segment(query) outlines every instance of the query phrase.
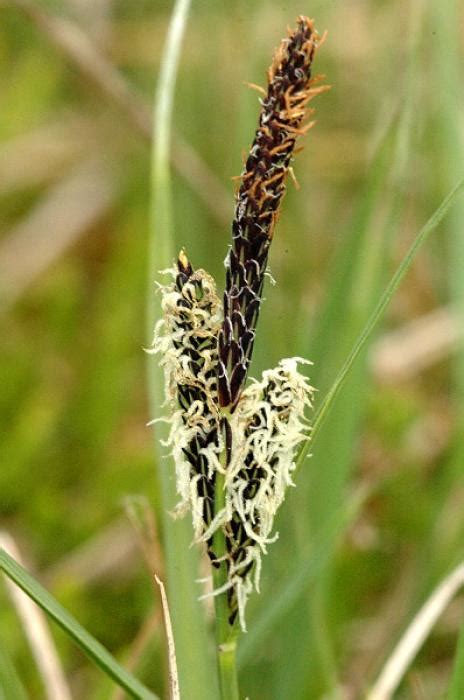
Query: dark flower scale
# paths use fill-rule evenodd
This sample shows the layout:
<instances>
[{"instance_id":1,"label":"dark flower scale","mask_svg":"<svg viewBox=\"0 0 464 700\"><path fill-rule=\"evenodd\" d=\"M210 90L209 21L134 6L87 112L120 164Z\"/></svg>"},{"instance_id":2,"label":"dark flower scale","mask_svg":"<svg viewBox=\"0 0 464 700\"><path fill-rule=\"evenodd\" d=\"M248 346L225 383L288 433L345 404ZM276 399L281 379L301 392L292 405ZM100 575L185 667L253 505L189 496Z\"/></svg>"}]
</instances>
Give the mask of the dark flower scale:
<instances>
[{"instance_id":1,"label":"dark flower scale","mask_svg":"<svg viewBox=\"0 0 464 700\"><path fill-rule=\"evenodd\" d=\"M314 88L311 76L311 67L315 52L321 40L314 28L312 20L299 16L296 29L280 44L268 73L268 88L262 100L258 129L245 165L236 199L235 215L232 227L232 244L226 263L226 289L224 295L224 318L218 341L219 362L218 389L220 406L234 411L245 382L253 348L269 249L297 137L307 131L313 124L302 124L309 111L307 105L310 99L327 87Z\"/></svg>"}]
</instances>

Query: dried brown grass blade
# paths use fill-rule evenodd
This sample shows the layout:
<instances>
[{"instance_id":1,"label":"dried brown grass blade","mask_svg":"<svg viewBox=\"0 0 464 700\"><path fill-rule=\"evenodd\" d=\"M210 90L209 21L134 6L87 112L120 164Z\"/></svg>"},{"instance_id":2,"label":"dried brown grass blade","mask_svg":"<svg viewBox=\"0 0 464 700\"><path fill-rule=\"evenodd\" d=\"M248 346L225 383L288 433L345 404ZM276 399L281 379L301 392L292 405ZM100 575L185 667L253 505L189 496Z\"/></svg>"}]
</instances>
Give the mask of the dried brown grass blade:
<instances>
[{"instance_id":1,"label":"dried brown grass blade","mask_svg":"<svg viewBox=\"0 0 464 700\"><path fill-rule=\"evenodd\" d=\"M416 615L412 621L384 666L377 680L368 694L366 700L390 700L401 682L408 668L437 621L447 606L456 594L464 585L464 563L461 563L440 583Z\"/></svg>"},{"instance_id":2,"label":"dried brown grass blade","mask_svg":"<svg viewBox=\"0 0 464 700\"><path fill-rule=\"evenodd\" d=\"M170 700L180 700L180 696L176 656L171 620L168 603L164 585L155 573L155 580L160 589L161 598L166 632L168 647L169 671Z\"/></svg>"}]
</instances>

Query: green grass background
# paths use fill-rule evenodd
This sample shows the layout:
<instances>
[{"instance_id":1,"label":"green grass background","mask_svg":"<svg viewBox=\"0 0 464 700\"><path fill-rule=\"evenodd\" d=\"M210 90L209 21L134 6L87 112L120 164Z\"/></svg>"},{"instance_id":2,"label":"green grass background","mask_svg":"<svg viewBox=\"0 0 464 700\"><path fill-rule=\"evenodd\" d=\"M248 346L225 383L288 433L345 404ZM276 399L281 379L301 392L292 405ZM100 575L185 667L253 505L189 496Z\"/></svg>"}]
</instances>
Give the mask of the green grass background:
<instances>
[{"instance_id":1,"label":"green grass background","mask_svg":"<svg viewBox=\"0 0 464 700\"><path fill-rule=\"evenodd\" d=\"M162 553L148 566L123 508L127 495L142 495L160 510L174 505L161 503L149 418L144 353L150 198L150 147L126 117L17 9L5 1L0 7L0 86L3 113L0 122L1 291L0 422L2 429L0 484L0 525L14 536L30 569L73 614L124 663L139 643L144 647L134 670L163 697L166 692L164 636L150 570L163 567ZM193 0L176 90L173 126L200 154L230 198L215 201L215 212L174 169L172 177L176 246L185 245L194 265L207 268L221 283L233 206L233 182L256 126L257 96L243 82L262 83L274 47L300 12L313 16L330 35L317 57L316 72L325 73L332 90L315 101L318 124L308 135L295 165L300 191L290 184L269 259L276 286L267 286L252 371L254 377L284 356L302 355L314 361L310 379L324 396L388 279L417 231L463 172L462 63L462 6L451 0L435 4L425 2L257 1L211 2ZM264 562L262 590L249 606L249 633L242 641L239 657L242 692L253 700L329 698L335 687L348 698L361 697L426 595L464 555L464 351L458 341L437 360L411 367L403 378L373 372L374 346L358 360L279 516L280 538ZM146 101L151 104L171 2L66 1L41 5L78 23ZM422 252L391 306L377 338L391 338L388 333L436 310L447 308L455 328L461 327L464 310L464 204L461 198ZM109 191L107 205L39 275L27 275L36 253L34 241L9 258L7 245L83 164ZM447 692L464 607L458 598L445 612L406 677L396 697L435 700ZM44 692L4 588L0 592L0 638L32 698ZM76 698L110 698L110 685L59 632L55 638ZM61 232L91 206L93 187L74 196L75 206L63 208L60 196L36 232L38 244L55 251ZM195 184L208 199L210 188L200 177ZM115 553L114 563L98 568L107 552ZM154 617L153 632L142 640L147 621Z\"/></svg>"}]
</instances>

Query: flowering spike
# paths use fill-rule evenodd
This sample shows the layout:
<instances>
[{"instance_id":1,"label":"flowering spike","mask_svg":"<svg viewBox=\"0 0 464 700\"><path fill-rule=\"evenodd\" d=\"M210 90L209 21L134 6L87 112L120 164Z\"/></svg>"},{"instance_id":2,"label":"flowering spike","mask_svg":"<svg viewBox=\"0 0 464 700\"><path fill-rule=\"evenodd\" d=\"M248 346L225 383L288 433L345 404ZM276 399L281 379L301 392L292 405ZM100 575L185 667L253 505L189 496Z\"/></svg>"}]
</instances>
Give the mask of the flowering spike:
<instances>
[{"instance_id":1,"label":"flowering spike","mask_svg":"<svg viewBox=\"0 0 464 700\"><path fill-rule=\"evenodd\" d=\"M307 104L319 90L312 88L311 69L313 58L320 39L310 19L299 16L296 29L283 41L277 50L268 73L268 86L266 95L262 100L258 128L241 177L241 184L237 194L235 216L232 227L232 245L226 261L226 289L224 297L224 322L219 334L219 357L218 390L220 405L234 411L244 386L252 354L269 249L282 197L285 191L285 183L297 136L306 130L303 121L308 112Z\"/></svg>"},{"instance_id":2,"label":"flowering spike","mask_svg":"<svg viewBox=\"0 0 464 700\"><path fill-rule=\"evenodd\" d=\"M245 608L252 589L259 590L261 556L277 537L273 532L274 518L292 481L295 449L301 441L308 439L309 428L304 410L312 405L312 388L296 366L307 361L296 358L282 360L277 368L264 372L261 381L254 381L244 390L253 348L269 249L288 173L293 177L290 165L297 138L308 130L314 122L302 123L311 111L307 107L310 100L326 88L313 87L317 79L311 77L311 66L316 49L321 42L311 20L299 16L296 29L280 44L268 73L268 85L262 103L258 130L245 163L237 196L232 243L226 262L226 284L222 310L214 280L203 270L194 270L184 250L180 251L176 265L168 271L173 278L170 284L161 286L163 318L156 326L152 351L161 355L160 364L164 369L166 398L171 407L169 440L176 466L177 488L181 498L177 512L191 511L196 541L205 542L211 561L216 570L215 589L209 595L227 595L230 625L237 619L245 631Z\"/></svg>"},{"instance_id":3,"label":"flowering spike","mask_svg":"<svg viewBox=\"0 0 464 700\"><path fill-rule=\"evenodd\" d=\"M308 362L299 358L283 359L275 369L265 371L260 382L254 381L243 393L236 411L231 418L231 428L234 441L234 451L226 476L226 506L228 521L224 527L228 556L228 577L232 585L228 592L228 598L231 624L238 613L241 626L245 628L245 606L248 597L253 588L259 589L261 555L266 552L266 545L274 541L278 535L272 533L275 515L285 497L287 487L293 485L292 474L295 468L294 456L297 445L307 438L308 424L305 418L305 409L312 406L313 389L297 368L297 362Z\"/></svg>"},{"instance_id":4,"label":"flowering spike","mask_svg":"<svg viewBox=\"0 0 464 700\"><path fill-rule=\"evenodd\" d=\"M164 317L156 326L152 351L161 355L160 365L164 367L166 396L173 409L178 404L178 410L173 410L169 442L172 446L176 465L177 489L181 498L178 513L191 508L195 534L199 539L214 516L214 491L215 475L210 465L212 457L220 452L221 439L218 431L219 421L217 405L217 335L221 320L220 303L213 278L201 268L195 272L185 253L181 250L176 266L168 271L174 280L170 285L162 286L162 306Z\"/></svg>"}]
</instances>

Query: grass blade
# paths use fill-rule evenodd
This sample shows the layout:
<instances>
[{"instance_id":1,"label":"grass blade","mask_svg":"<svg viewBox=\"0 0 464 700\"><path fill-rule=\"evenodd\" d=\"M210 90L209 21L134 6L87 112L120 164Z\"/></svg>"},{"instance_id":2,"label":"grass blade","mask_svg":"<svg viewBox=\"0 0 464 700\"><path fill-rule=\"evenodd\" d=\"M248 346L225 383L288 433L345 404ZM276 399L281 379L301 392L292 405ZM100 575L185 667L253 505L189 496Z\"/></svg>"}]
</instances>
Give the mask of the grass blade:
<instances>
[{"instance_id":1,"label":"grass blade","mask_svg":"<svg viewBox=\"0 0 464 700\"><path fill-rule=\"evenodd\" d=\"M171 176L169 158L172 136L171 124L174 96L175 82L179 60L182 40L190 4L190 0L178 0L174 9L163 55L154 108L154 125L152 160L152 230L150 252L150 293L152 289L153 280L160 270L171 265L174 256L171 193ZM153 317L149 322L149 334L153 332ZM154 316L153 303L149 303L149 310Z\"/></svg>"},{"instance_id":2,"label":"grass blade","mask_svg":"<svg viewBox=\"0 0 464 700\"><path fill-rule=\"evenodd\" d=\"M157 700L157 696L149 690L121 666L107 650L62 607L33 577L2 549L0 549L0 569L26 593L35 603L40 606L82 650L92 660L110 677L128 693L130 697L142 700Z\"/></svg>"},{"instance_id":3,"label":"grass blade","mask_svg":"<svg viewBox=\"0 0 464 700\"><path fill-rule=\"evenodd\" d=\"M437 97L440 102L440 108L437 112L434 126L435 140L433 146L436 152L442 155L440 166L441 177L438 182L445 192L461 175L464 152L464 139L462 131L462 93L461 89L462 55L460 48L460 10L458 0L446 0L438 7L430 6L430 20L436 31L434 46L433 63L437 76L435 80L439 90ZM462 263L464 252L462 232L462 219L464 212L464 203L460 203L452 212L447 223L449 254L449 283L452 304L461 318L464 314L464 278L462 272ZM459 402L464 394L464 342L461 341L455 364L455 391L456 398ZM464 421L461 415L460 420Z\"/></svg>"},{"instance_id":4,"label":"grass blade","mask_svg":"<svg viewBox=\"0 0 464 700\"><path fill-rule=\"evenodd\" d=\"M199 592L194 581L198 578L198 551L191 546L192 536L191 524L188 518L174 521L169 512L175 505L177 498L174 477L175 470L171 459L167 457L160 441L166 436L164 424L156 424L155 451L158 468L157 472L160 494L157 510L160 518L165 556L165 576L172 621L181 695L196 700L204 700L217 697L217 685L211 641L208 635L202 609L197 599ZM171 266L175 255L171 194L170 149L175 80L180 56L181 44L190 5L189 0L177 0L174 7L170 27L163 54L154 110L155 131L153 137L152 170L152 220L150 242L150 260L147 322L150 341L157 316L153 283L159 272ZM148 364L149 397L151 417L156 419L162 415L164 384L163 375L156 360L150 357Z\"/></svg>"},{"instance_id":5,"label":"grass blade","mask_svg":"<svg viewBox=\"0 0 464 700\"><path fill-rule=\"evenodd\" d=\"M418 251L429 235L442 221L458 195L464 187L464 179L463 177L446 197L417 235L400 265L382 295L359 337L348 356L333 384L316 412L312 432L312 443L314 443L325 419L335 399L343 385L351 369L367 342L369 338L411 265ZM298 459L298 465L300 467L308 452L310 443L306 442L300 452Z\"/></svg>"},{"instance_id":6,"label":"grass blade","mask_svg":"<svg viewBox=\"0 0 464 700\"><path fill-rule=\"evenodd\" d=\"M436 622L450 602L464 584L464 564L461 563L439 584L418 612L410 624L386 663L378 679L368 694L367 700L390 700L400 684L408 668L413 661L419 650L429 635Z\"/></svg>"},{"instance_id":7,"label":"grass blade","mask_svg":"<svg viewBox=\"0 0 464 700\"><path fill-rule=\"evenodd\" d=\"M384 261L394 243L404 201L406 166L409 159L411 135L411 115L415 91L404 89L405 97L399 110L395 108L381 130L382 138L378 139L376 151L369 168L370 174L359 202L357 214L344 236L328 275L328 293L313 330L301 354L309 356L315 361L310 377L323 396L369 316L373 301L381 292L384 282ZM310 467L299 474L296 511L300 513L295 524L302 551L300 561L305 559L305 545L309 532L316 541L340 512L346 509L346 494L359 435L359 429L369 390L366 346L332 410L331 424L325 425L319 437L318 450ZM340 529L332 528L331 534L325 540L325 564L310 588L303 591L298 607L293 604L295 618L285 624L286 641L283 646L291 658L297 656L299 644L306 648L312 665L303 664L299 672L282 671L275 682L280 684L275 697L291 689L289 695L301 695L304 686L310 689L310 693L319 695L337 686L338 666L331 612L333 596L338 596L331 581L334 557L343 527L343 519L339 517ZM307 616L301 614L302 606L307 606ZM284 634L281 621L280 638ZM336 425L336 436L331 425Z\"/></svg>"},{"instance_id":8,"label":"grass blade","mask_svg":"<svg viewBox=\"0 0 464 700\"><path fill-rule=\"evenodd\" d=\"M172 626L169 607L163 582L155 574L155 579L160 591L163 612L165 624L166 633L168 644L169 681L170 689L170 700L180 700L178 677L177 664L175 649L172 631Z\"/></svg>"},{"instance_id":9,"label":"grass blade","mask_svg":"<svg viewBox=\"0 0 464 700\"><path fill-rule=\"evenodd\" d=\"M461 700L464 696L464 625L463 623L459 636L451 682L447 696L448 700Z\"/></svg>"},{"instance_id":10,"label":"grass blade","mask_svg":"<svg viewBox=\"0 0 464 700\"><path fill-rule=\"evenodd\" d=\"M29 645L31 653L37 667L45 693L47 698L58 698L62 700L72 700L71 691L55 645L47 623L46 617L30 598L26 595L11 581L6 579L7 589ZM19 551L14 538L6 532L2 532L0 536L0 546L16 560L18 564L23 565Z\"/></svg>"},{"instance_id":11,"label":"grass blade","mask_svg":"<svg viewBox=\"0 0 464 700\"><path fill-rule=\"evenodd\" d=\"M419 248L433 229L437 227L444 217L458 194L464 185L463 179L459 183L437 209L416 237L403 261L384 292L354 345L336 379L329 390L316 413L313 428L313 438L310 446L314 443L328 413L331 409L340 390L344 384L357 359L365 352L368 340L371 334L400 283L410 266ZM333 673L333 660L330 655L332 649L321 636L316 645L318 653L322 653L320 664L325 676L324 681L327 687L331 686L335 680L330 677ZM298 466L302 465L310 445L306 443L303 447L298 460ZM360 385L359 377L352 383L355 387ZM319 499L324 502L328 499L325 493L322 498L319 493ZM265 615L266 623L274 622L269 616ZM346 412L346 407L341 407L342 412ZM319 622L315 627L321 629ZM328 543L333 547L333 543ZM323 624L322 629L326 629Z\"/></svg>"}]
</instances>

